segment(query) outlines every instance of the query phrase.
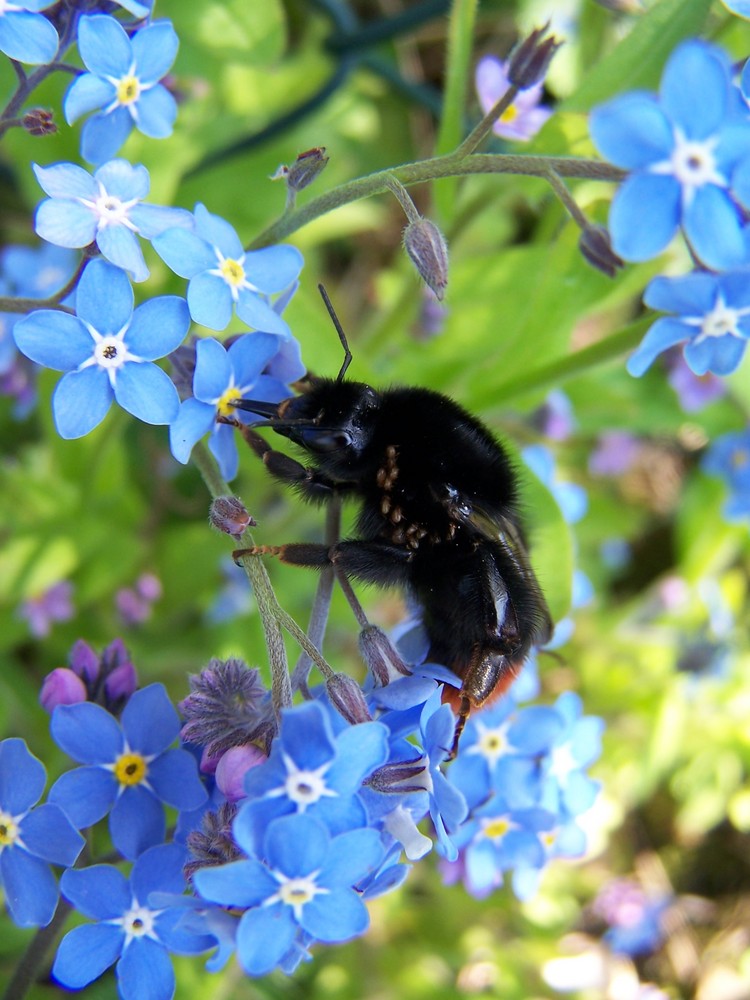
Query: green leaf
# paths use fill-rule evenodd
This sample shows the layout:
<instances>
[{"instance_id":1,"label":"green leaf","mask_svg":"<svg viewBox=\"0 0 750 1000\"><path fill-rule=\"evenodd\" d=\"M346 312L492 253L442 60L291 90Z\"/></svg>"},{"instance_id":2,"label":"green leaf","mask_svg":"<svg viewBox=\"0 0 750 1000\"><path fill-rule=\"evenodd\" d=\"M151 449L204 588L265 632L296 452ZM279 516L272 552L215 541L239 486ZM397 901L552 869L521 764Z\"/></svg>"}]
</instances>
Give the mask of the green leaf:
<instances>
[{"instance_id":1,"label":"green leaf","mask_svg":"<svg viewBox=\"0 0 750 1000\"><path fill-rule=\"evenodd\" d=\"M219 2L200 4L181 4L180 27L185 36L197 42L214 55L226 59L236 59L246 63L267 65L278 60L283 53L286 42L286 29L284 12L280 0L266 0L262 3L248 3L243 0L223 0Z\"/></svg>"},{"instance_id":2,"label":"green leaf","mask_svg":"<svg viewBox=\"0 0 750 1000\"><path fill-rule=\"evenodd\" d=\"M582 86L563 103L559 110L585 112L618 92L640 88L655 89L665 61L681 40L698 35L704 27L712 0L663 0L636 22L635 27L617 47L586 73Z\"/></svg>"}]
</instances>

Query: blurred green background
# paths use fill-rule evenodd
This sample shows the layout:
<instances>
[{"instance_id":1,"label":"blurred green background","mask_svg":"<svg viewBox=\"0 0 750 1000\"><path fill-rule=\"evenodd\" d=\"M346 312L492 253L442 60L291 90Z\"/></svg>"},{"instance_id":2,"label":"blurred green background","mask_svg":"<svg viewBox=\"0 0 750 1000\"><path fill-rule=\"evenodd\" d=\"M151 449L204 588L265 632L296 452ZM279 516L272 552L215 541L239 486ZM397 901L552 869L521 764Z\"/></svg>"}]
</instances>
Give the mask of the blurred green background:
<instances>
[{"instance_id":1,"label":"blurred green background","mask_svg":"<svg viewBox=\"0 0 750 1000\"><path fill-rule=\"evenodd\" d=\"M589 513L571 529L531 474L524 476L536 565L558 618L567 614L574 563L594 585L591 601L573 612L575 631L558 658L540 657L544 701L572 688L607 725L602 760L592 769L603 790L587 821L591 848L585 860L552 864L535 899L521 904L507 888L477 902L458 885L443 888L434 858L417 864L402 890L373 903L370 934L347 946L315 949L315 959L292 976L249 982L235 969L210 977L199 960L178 960L178 998L435 999L475 996L520 1000L554 996L564 976L574 998L646 999L643 983L653 983L666 997L735 1000L750 997L750 690L747 685L749 526L724 523L722 485L699 471L699 456L711 437L746 425L750 403L748 361L730 378L726 397L687 415L658 363L642 380L631 379L610 339L631 328L634 345L645 328L639 294L651 275L688 267L684 249L644 265L628 266L614 282L585 264L577 249L578 231L543 181L492 174L412 188L419 210L442 226L452 258L441 331L425 331L426 295L400 245L403 214L392 195L354 202L312 222L289 237L306 255L301 287L285 314L312 370L329 375L339 370L342 350L316 290L324 282L347 332L354 357L349 376L378 385L418 383L447 393L483 419L516 450L540 440L538 414L552 388L566 392L576 421L566 440L552 443L561 480L582 484L589 494ZM664 61L680 38L700 34L723 43L737 61L748 55L749 25L706 0L670 0L639 4L482 0L419 17L430 6L409 0L262 0L158 0L156 15L170 17L182 42L172 81L183 101L173 137L158 143L133 133L121 155L150 169L153 202L193 208L197 201L230 221L249 244L283 213L285 190L269 176L309 147L325 145L331 163L300 204L357 176L450 150L480 114L470 78L481 54L505 55L520 35L548 19L564 43L548 74L546 100L557 112L524 151L592 157L585 112L624 88L656 87ZM207 527L208 494L195 468L179 466L169 455L166 429L137 424L119 410L82 441L62 442L53 431L49 400L57 375L43 372L38 406L25 421L13 420L11 400L0 398L0 735L24 736L53 776L64 766L37 701L40 683L80 636L97 649L122 635L144 683L160 679L177 700L210 657L236 655L264 667L263 636L252 601L238 576L240 614L216 621L228 583L230 542ZM3 245L33 242L32 213L41 195L28 165L78 159L79 129L64 126L59 108L69 77L58 73L45 82L32 103L54 108L61 131L41 140L11 129L0 151L0 214ZM618 877L633 877L649 892L672 895L664 941L636 962L614 956L600 940L606 926L591 903ZM261 545L321 538L323 514L272 483L248 453L233 488L259 522L254 537ZM72 582L75 615L36 639L18 609L63 579ZM638 435L641 446L636 464L619 476L594 475L588 465L601 433L615 429ZM333 666L360 673L355 622L337 593L325 649ZM269 563L279 602L304 624L315 587L314 574ZM145 573L156 574L164 592L139 626L121 620L116 596ZM341 41L343 9L367 32L388 19L411 14L395 37L360 49ZM605 222L611 186L584 180L570 187L591 220ZM369 591L362 594L372 621L389 628L404 614L397 594ZM6 976L31 935L1 917L0 970ZM184 292L184 284L144 245L152 275L143 293ZM275 125L338 74L326 99L281 130ZM85 991L92 998L116 996L111 974ZM447 79L452 88L443 125L434 113ZM0 92L11 93L15 76L1 66ZM31 995L54 996L58 987L41 984ZM472 38L462 40L460 27L473 21Z\"/></svg>"}]
</instances>

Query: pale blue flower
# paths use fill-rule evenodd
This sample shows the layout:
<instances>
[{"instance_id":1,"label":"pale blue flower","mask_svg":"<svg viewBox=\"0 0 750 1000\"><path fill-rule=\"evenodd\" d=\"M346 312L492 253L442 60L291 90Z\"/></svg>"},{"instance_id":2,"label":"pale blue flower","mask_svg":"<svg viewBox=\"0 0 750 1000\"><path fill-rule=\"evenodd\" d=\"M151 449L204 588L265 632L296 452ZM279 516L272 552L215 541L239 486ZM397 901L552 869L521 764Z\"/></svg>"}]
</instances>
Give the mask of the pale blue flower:
<instances>
[{"instance_id":1,"label":"pale blue flower","mask_svg":"<svg viewBox=\"0 0 750 1000\"><path fill-rule=\"evenodd\" d=\"M53 5L51 0L4 0L0 7L0 51L10 58L27 64L40 65L52 62L56 56L59 44L57 32L53 25L40 11Z\"/></svg>"},{"instance_id":2,"label":"pale blue flower","mask_svg":"<svg viewBox=\"0 0 750 1000\"><path fill-rule=\"evenodd\" d=\"M183 339L190 323L185 301L173 295L153 298L133 310L133 291L125 272L102 260L94 260L87 265L77 289L77 312L75 316L58 310L37 310L15 324L13 332L18 349L37 364L66 373L57 385L52 402L56 427L62 438L77 438L89 433L104 419L113 400L137 418L152 424L169 424L176 418L179 410L179 398L172 380L153 362L176 349Z\"/></svg>"},{"instance_id":3,"label":"pale blue flower","mask_svg":"<svg viewBox=\"0 0 750 1000\"><path fill-rule=\"evenodd\" d=\"M150 240L170 227L192 226L192 215L183 209L142 204L149 191L150 180L148 170L142 165L133 165L122 159L115 159L104 164L91 175L81 167L71 163L60 163L48 167L32 166L42 189L50 196L38 206L35 221L35 231L44 239L61 247L81 248L95 242L104 257L132 274L134 281L144 281L149 275L137 236Z\"/></svg>"},{"instance_id":4,"label":"pale blue flower","mask_svg":"<svg viewBox=\"0 0 750 1000\"><path fill-rule=\"evenodd\" d=\"M169 20L154 21L129 37L118 20L108 15L95 14L81 18L78 29L78 45L82 60L89 71L77 77L66 94L63 106L67 123L71 124L82 115L92 111L99 111L86 122L82 130L81 151L84 158L95 164L104 163L116 154L134 127L150 138L164 138L170 135L177 112L176 100L159 81L167 74L176 56L179 40Z\"/></svg>"},{"instance_id":5,"label":"pale blue flower","mask_svg":"<svg viewBox=\"0 0 750 1000\"><path fill-rule=\"evenodd\" d=\"M215 330L224 330L230 321L234 308L241 320L255 330L289 336L289 327L268 301L268 296L282 292L296 281L303 263L302 255L294 246L282 245L246 252L234 228L221 218L208 212L204 205L198 204L195 209L195 231L177 228L165 231L153 241L153 246L170 268L182 277L189 279L187 299L193 321Z\"/></svg>"}]
</instances>

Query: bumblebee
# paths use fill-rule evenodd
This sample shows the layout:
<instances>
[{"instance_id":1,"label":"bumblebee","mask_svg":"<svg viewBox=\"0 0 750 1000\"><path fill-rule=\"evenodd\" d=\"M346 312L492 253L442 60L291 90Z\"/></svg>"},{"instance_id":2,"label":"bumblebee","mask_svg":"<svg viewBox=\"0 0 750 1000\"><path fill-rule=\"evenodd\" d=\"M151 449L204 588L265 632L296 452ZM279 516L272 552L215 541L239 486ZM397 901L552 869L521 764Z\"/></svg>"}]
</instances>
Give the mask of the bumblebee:
<instances>
[{"instance_id":1,"label":"bumblebee","mask_svg":"<svg viewBox=\"0 0 750 1000\"><path fill-rule=\"evenodd\" d=\"M245 438L276 479L295 488L306 500L325 504L337 495L359 503L355 534L332 545L293 543L271 548L285 563L320 568L331 564L346 576L375 585L400 587L421 609L429 641L428 659L448 666L462 682L459 691L447 688L444 697L458 714L453 753L470 712L505 692L532 649L550 639L552 626L549 610L528 558L526 538L518 503L518 479L507 453L480 421L443 394L421 387L395 387L379 391L366 384L344 379L352 355L325 292L321 290L347 354L337 378L313 378L304 393L273 404L255 400L237 400L236 406L266 418L260 422L307 452L307 466L270 447L263 437L250 427L240 425Z\"/></svg>"}]
</instances>

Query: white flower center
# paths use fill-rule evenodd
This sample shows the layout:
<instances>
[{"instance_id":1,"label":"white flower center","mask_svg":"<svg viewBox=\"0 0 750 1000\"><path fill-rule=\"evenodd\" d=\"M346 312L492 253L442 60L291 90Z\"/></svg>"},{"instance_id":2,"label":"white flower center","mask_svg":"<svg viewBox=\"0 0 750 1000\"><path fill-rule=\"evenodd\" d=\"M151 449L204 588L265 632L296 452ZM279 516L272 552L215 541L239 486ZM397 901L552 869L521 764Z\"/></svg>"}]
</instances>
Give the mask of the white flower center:
<instances>
[{"instance_id":1,"label":"white flower center","mask_svg":"<svg viewBox=\"0 0 750 1000\"><path fill-rule=\"evenodd\" d=\"M155 919L161 911L156 911L140 905L134 901L134 905L123 916L112 921L112 923L121 925L126 935L126 947L133 939L147 937L159 941L158 935L155 930Z\"/></svg>"},{"instance_id":2,"label":"white flower center","mask_svg":"<svg viewBox=\"0 0 750 1000\"><path fill-rule=\"evenodd\" d=\"M569 775L580 767L573 754L570 742L567 742L554 748L551 754L551 761L549 773L557 779L561 786L566 786Z\"/></svg>"},{"instance_id":3,"label":"white flower center","mask_svg":"<svg viewBox=\"0 0 750 1000\"><path fill-rule=\"evenodd\" d=\"M507 751L508 746L507 735L507 724L492 728L486 726L477 719L478 741L468 749L468 753L482 755L491 769L495 767L498 761Z\"/></svg>"},{"instance_id":4,"label":"white flower center","mask_svg":"<svg viewBox=\"0 0 750 1000\"><path fill-rule=\"evenodd\" d=\"M330 890L317 886L315 880L320 872L314 872L307 876L290 878L278 871L271 871L272 876L280 883L279 891L264 900L263 906L268 906L279 902L292 907L296 921L301 919L303 907L317 895L322 894L327 894Z\"/></svg>"},{"instance_id":5,"label":"white flower center","mask_svg":"<svg viewBox=\"0 0 750 1000\"><path fill-rule=\"evenodd\" d=\"M97 219L97 230L100 231L110 225L123 225L134 232L139 231L129 217L130 210L138 203L139 199L135 198L124 201L115 195L109 194L100 182L99 184L99 195L94 199L78 198L80 202L91 210Z\"/></svg>"},{"instance_id":6,"label":"white flower center","mask_svg":"<svg viewBox=\"0 0 750 1000\"><path fill-rule=\"evenodd\" d=\"M718 136L712 136L702 141L688 140L679 128L674 129L674 147L668 160L656 163L651 168L652 172L674 176L682 188L684 199L689 202L697 189L706 184L712 184L722 187L727 187L727 179L719 172L716 161L715 150L719 140Z\"/></svg>"},{"instance_id":7,"label":"white flower center","mask_svg":"<svg viewBox=\"0 0 750 1000\"><path fill-rule=\"evenodd\" d=\"M700 332L695 342L708 338L713 338L731 335L737 337L742 337L742 333L739 328L739 323L742 318L750 313L750 308L737 309L727 306L724 302L722 296L718 295L713 309L700 318Z\"/></svg>"},{"instance_id":8,"label":"white flower center","mask_svg":"<svg viewBox=\"0 0 750 1000\"><path fill-rule=\"evenodd\" d=\"M120 367L124 362L126 358L127 352L120 338L112 336L102 338L96 345L94 352L94 359L99 366L106 369L112 369Z\"/></svg>"},{"instance_id":9,"label":"white flower center","mask_svg":"<svg viewBox=\"0 0 750 1000\"><path fill-rule=\"evenodd\" d=\"M269 797L278 797L285 796L295 804L299 813L304 813L308 806L313 805L323 797L336 797L337 793L326 785L324 775L331 765L332 761L327 762L315 770L309 770L299 769L293 760L285 753L283 757L287 772L287 776L283 785L269 792Z\"/></svg>"}]
</instances>

